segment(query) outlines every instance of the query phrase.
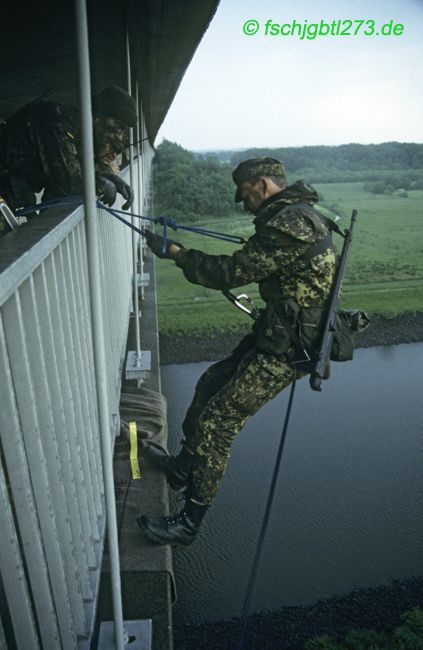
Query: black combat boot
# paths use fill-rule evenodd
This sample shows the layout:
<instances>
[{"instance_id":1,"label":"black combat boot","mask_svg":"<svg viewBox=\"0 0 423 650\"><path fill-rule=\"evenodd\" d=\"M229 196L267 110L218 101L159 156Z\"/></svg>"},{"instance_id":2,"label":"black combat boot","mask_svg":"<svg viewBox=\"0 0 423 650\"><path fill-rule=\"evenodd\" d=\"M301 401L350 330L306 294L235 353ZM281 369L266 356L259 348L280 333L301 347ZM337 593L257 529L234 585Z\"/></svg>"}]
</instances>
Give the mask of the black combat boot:
<instances>
[{"instance_id":1,"label":"black combat boot","mask_svg":"<svg viewBox=\"0 0 423 650\"><path fill-rule=\"evenodd\" d=\"M187 499L185 506L179 514L173 517L150 517L143 515L137 518L137 523L151 542L162 545L169 544L173 546L180 545L188 546L193 542L199 531L202 520L209 506L198 503L190 499Z\"/></svg>"},{"instance_id":2,"label":"black combat boot","mask_svg":"<svg viewBox=\"0 0 423 650\"><path fill-rule=\"evenodd\" d=\"M183 445L180 453L176 456L171 456L160 446L150 442L145 442L140 453L143 458L153 466L161 471L166 475L167 481L170 487L175 490L179 490L186 486L189 477L193 468L195 456L188 448Z\"/></svg>"}]
</instances>

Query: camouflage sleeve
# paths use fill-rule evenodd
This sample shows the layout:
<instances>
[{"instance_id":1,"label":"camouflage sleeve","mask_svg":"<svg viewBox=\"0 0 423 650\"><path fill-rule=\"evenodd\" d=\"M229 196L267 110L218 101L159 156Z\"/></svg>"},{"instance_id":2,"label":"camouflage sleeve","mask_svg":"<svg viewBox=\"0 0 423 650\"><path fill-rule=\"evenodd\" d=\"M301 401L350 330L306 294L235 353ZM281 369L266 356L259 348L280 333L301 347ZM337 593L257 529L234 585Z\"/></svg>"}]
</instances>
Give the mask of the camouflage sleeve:
<instances>
[{"instance_id":1,"label":"camouflage sleeve","mask_svg":"<svg viewBox=\"0 0 423 650\"><path fill-rule=\"evenodd\" d=\"M312 245L324 238L327 234L327 230L320 221L312 223L300 210L293 207L280 212L274 216L250 238L243 248L232 255L209 255L196 250L183 250L178 253L175 260L176 264L183 270L185 276L190 282L214 289L228 289L259 281L276 272L282 274L286 269L287 277L291 275L290 265Z\"/></svg>"},{"instance_id":2,"label":"camouflage sleeve","mask_svg":"<svg viewBox=\"0 0 423 650\"><path fill-rule=\"evenodd\" d=\"M78 194L82 192L82 171L79 156L77 137L77 117L70 108L57 105L53 105L50 110L50 114L44 116L39 125L43 137L39 139L40 145L39 153L47 183L44 198L48 198Z\"/></svg>"},{"instance_id":3,"label":"camouflage sleeve","mask_svg":"<svg viewBox=\"0 0 423 650\"><path fill-rule=\"evenodd\" d=\"M253 282L257 282L276 272L288 271L291 264L306 251L308 247L323 238L326 234L322 228L322 233L314 233L313 229L306 219L300 214L294 219L290 219L287 213L282 218L277 215L263 228L248 240L241 250L235 252L232 256L222 255L209 255L197 250L181 250L176 257L176 265L182 269L186 278L191 282L215 289L226 289L243 285Z\"/></svg>"}]
</instances>

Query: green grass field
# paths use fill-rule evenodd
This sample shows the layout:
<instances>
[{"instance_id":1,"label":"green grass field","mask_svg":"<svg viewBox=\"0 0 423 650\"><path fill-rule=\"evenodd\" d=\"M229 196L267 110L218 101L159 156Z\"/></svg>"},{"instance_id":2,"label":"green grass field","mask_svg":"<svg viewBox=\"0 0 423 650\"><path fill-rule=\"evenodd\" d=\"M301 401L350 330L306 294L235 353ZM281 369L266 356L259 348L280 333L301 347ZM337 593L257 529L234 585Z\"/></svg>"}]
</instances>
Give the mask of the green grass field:
<instances>
[{"instance_id":1,"label":"green grass field","mask_svg":"<svg viewBox=\"0 0 423 650\"><path fill-rule=\"evenodd\" d=\"M373 195L363 191L361 183L316 184L317 188L323 197L322 210L329 216L334 216L333 209L341 218L339 225L348 227L352 208L359 210L343 293L343 305L347 308L363 308L371 314L376 313L391 317L403 312L423 311L423 190L410 191L407 199L398 196ZM249 319L228 302L219 291L214 291L189 283L173 262L166 260L156 260L159 328L162 333L196 333L204 335L237 330ZM177 231L175 238L187 247L202 250L210 254L230 254L236 249L236 245L209 238ZM247 237L254 233L250 215L237 215L232 218L219 219L212 217L206 222L197 225L206 226L211 229ZM250 285L234 291L247 293L260 305L256 284Z\"/></svg>"}]
</instances>

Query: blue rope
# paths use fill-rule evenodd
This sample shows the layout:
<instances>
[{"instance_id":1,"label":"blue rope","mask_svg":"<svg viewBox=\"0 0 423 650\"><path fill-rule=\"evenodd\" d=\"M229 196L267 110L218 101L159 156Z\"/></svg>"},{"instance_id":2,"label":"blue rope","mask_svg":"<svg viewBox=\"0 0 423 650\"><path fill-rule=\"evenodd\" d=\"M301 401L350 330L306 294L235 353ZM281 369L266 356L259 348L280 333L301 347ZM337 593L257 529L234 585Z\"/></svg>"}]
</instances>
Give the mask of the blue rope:
<instances>
[{"instance_id":1,"label":"blue rope","mask_svg":"<svg viewBox=\"0 0 423 650\"><path fill-rule=\"evenodd\" d=\"M210 230L194 226L189 226L182 224L178 224L174 218L163 216L154 218L119 210L113 208L112 212L116 214L122 214L140 219L144 219L163 226L165 225L175 230L183 230L185 231L221 239L229 242L243 244L247 242L244 238L237 236ZM99 203L99 207L105 208L103 204Z\"/></svg>"},{"instance_id":2,"label":"blue rope","mask_svg":"<svg viewBox=\"0 0 423 650\"><path fill-rule=\"evenodd\" d=\"M195 226L189 226L182 224L178 224L174 218L165 216L153 217L149 217L131 212L111 208L97 200L96 205L116 218L133 230L143 236L145 236L144 230L138 228L119 215L150 221L163 227L163 253L166 249L168 240L168 228L190 232L201 235L219 239L233 243L242 244L246 243L245 239L238 236L202 228ZM82 195L72 195L74 196L60 197L19 209L15 212L19 217L36 211L40 211L52 207L67 207L80 204L84 201Z\"/></svg>"},{"instance_id":3,"label":"blue rope","mask_svg":"<svg viewBox=\"0 0 423 650\"><path fill-rule=\"evenodd\" d=\"M139 234L145 237L145 233L143 229L138 228L129 222L124 219L118 214L114 213L116 212L110 208L99 202L97 202L97 207L98 207L109 213L117 219Z\"/></svg>"},{"instance_id":4,"label":"blue rope","mask_svg":"<svg viewBox=\"0 0 423 650\"><path fill-rule=\"evenodd\" d=\"M60 197L56 198L40 203L35 204L22 208L20 208L15 211L17 216L21 216L52 207L68 207L74 205L83 204L83 199L82 195L71 195L73 196Z\"/></svg>"},{"instance_id":5,"label":"blue rope","mask_svg":"<svg viewBox=\"0 0 423 650\"><path fill-rule=\"evenodd\" d=\"M163 226L163 245L162 250L165 255L168 242L168 226L176 231L178 229L231 242L231 243L246 244L246 239L237 236L192 226L187 226L182 224L178 224L174 218L163 216L153 218L108 207L97 200L97 206L109 213L136 232L145 237L144 231L138 228L121 217L123 215L146 220Z\"/></svg>"}]
</instances>

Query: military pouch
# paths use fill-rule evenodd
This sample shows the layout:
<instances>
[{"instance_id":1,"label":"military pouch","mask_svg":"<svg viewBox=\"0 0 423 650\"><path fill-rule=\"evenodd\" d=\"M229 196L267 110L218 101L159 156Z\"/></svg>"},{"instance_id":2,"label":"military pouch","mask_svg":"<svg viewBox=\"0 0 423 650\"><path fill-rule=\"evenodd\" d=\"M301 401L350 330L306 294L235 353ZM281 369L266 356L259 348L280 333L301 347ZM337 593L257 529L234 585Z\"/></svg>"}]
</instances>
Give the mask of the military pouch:
<instances>
[{"instance_id":1,"label":"military pouch","mask_svg":"<svg viewBox=\"0 0 423 650\"><path fill-rule=\"evenodd\" d=\"M301 308L299 313L298 322L298 336L303 346L309 351L313 351L320 338L322 319L324 312L324 308L320 307L309 307L307 308Z\"/></svg>"},{"instance_id":2,"label":"military pouch","mask_svg":"<svg viewBox=\"0 0 423 650\"><path fill-rule=\"evenodd\" d=\"M352 360L354 349L354 336L356 332L363 331L368 325L370 321L366 313L360 310L349 311L347 310L340 310L337 315L335 329L332 346L330 359L339 362Z\"/></svg>"},{"instance_id":3,"label":"military pouch","mask_svg":"<svg viewBox=\"0 0 423 650\"><path fill-rule=\"evenodd\" d=\"M330 360L339 362L352 360L355 346L354 336L357 332L362 331L367 327L370 321L366 313L360 310L340 310L337 315L334 335L333 337ZM302 308L299 313L298 324L299 337L304 348L310 352L312 358L319 345L324 317L324 308L316 307Z\"/></svg>"},{"instance_id":4,"label":"military pouch","mask_svg":"<svg viewBox=\"0 0 423 650\"><path fill-rule=\"evenodd\" d=\"M288 329L296 330L299 311L299 305L293 300L287 300L282 302L273 301L269 301L265 313L260 316L254 328L257 333L256 345L259 350L266 353L281 357L287 357L293 346L292 336Z\"/></svg>"}]
</instances>

